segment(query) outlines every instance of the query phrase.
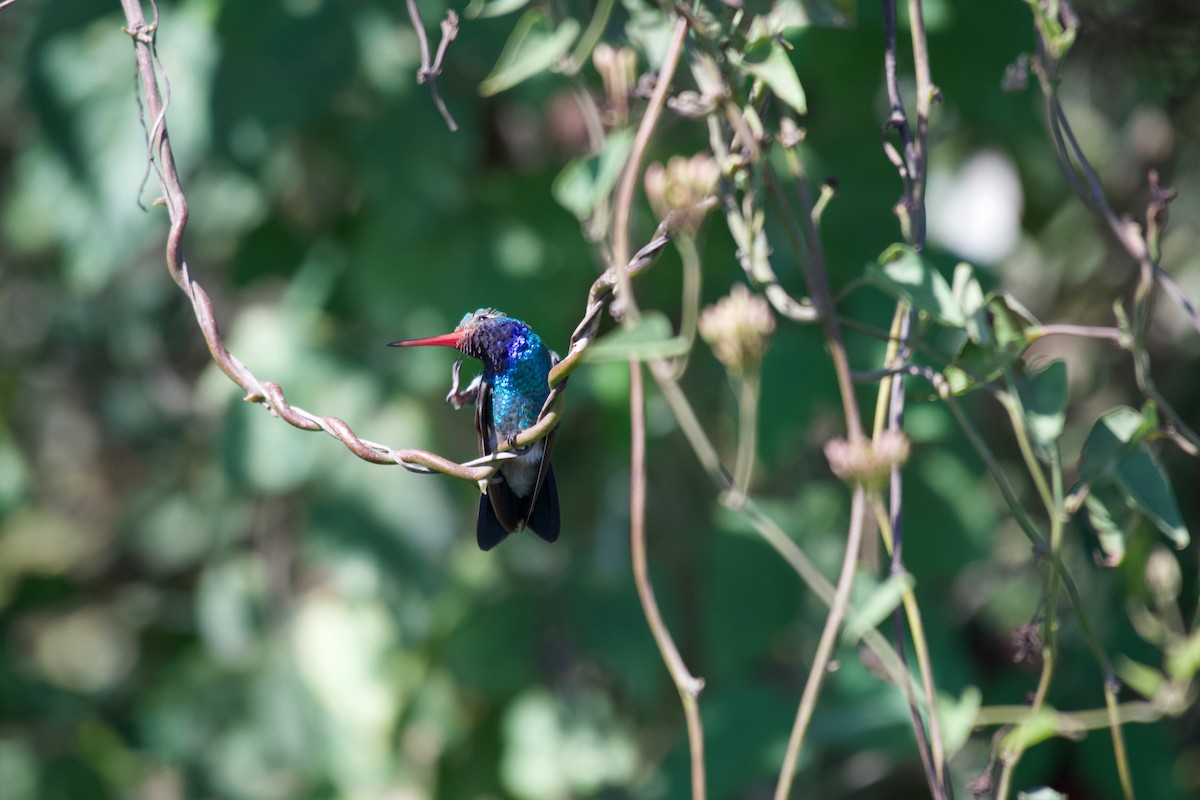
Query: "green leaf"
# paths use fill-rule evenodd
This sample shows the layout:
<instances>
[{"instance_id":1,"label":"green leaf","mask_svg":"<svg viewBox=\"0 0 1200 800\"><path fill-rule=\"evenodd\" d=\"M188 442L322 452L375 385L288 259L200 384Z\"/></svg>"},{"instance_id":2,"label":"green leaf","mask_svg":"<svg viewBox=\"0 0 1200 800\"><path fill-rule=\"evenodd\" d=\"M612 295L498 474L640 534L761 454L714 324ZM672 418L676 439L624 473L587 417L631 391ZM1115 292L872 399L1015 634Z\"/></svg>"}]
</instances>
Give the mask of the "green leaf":
<instances>
[{"instance_id":1,"label":"green leaf","mask_svg":"<svg viewBox=\"0 0 1200 800\"><path fill-rule=\"evenodd\" d=\"M1117 460L1130 452L1140 441L1138 434L1141 428L1142 416L1137 410L1126 406L1119 406L1110 410L1097 419L1082 448L1080 471L1082 477L1087 480L1099 480L1110 473Z\"/></svg>"},{"instance_id":2,"label":"green leaf","mask_svg":"<svg viewBox=\"0 0 1200 800\"><path fill-rule=\"evenodd\" d=\"M533 8L524 13L518 21L491 73L482 81L479 91L482 96L491 96L510 88L554 66L569 50L580 33L581 26L578 21L570 18L562 21L556 29L551 29L548 17L540 8Z\"/></svg>"},{"instance_id":3,"label":"green leaf","mask_svg":"<svg viewBox=\"0 0 1200 800\"><path fill-rule=\"evenodd\" d=\"M528 4L531 0L493 0L489 3L484 0L471 0L463 14L468 18L489 18L502 16L519 10Z\"/></svg>"},{"instance_id":4,"label":"green leaf","mask_svg":"<svg viewBox=\"0 0 1200 800\"><path fill-rule=\"evenodd\" d=\"M660 69L669 47L673 27L670 17L655 8L629 4L629 18L625 26L625 35L634 48L644 54L649 67L654 70ZM702 85L699 90L705 91Z\"/></svg>"},{"instance_id":5,"label":"green leaf","mask_svg":"<svg viewBox=\"0 0 1200 800\"><path fill-rule=\"evenodd\" d=\"M784 102L802 115L807 112L805 93L787 51L776 37L765 37L752 42L746 47L744 54L729 50L729 57L734 64L743 71L762 81Z\"/></svg>"},{"instance_id":6,"label":"green leaf","mask_svg":"<svg viewBox=\"0 0 1200 800\"><path fill-rule=\"evenodd\" d=\"M673 336L670 322L666 316L659 312L649 312L644 314L632 328L620 328L599 339L586 350L584 360L590 363L617 361L643 361L648 359L674 357L688 352L689 344L686 338Z\"/></svg>"},{"instance_id":7,"label":"green leaf","mask_svg":"<svg viewBox=\"0 0 1200 800\"><path fill-rule=\"evenodd\" d=\"M1065 361L1054 360L1041 370L1030 368L1016 378L1016 386L1024 411L1030 434L1040 456L1045 460L1054 451L1065 427L1065 409L1067 401L1067 373Z\"/></svg>"},{"instance_id":8,"label":"green leaf","mask_svg":"<svg viewBox=\"0 0 1200 800\"><path fill-rule=\"evenodd\" d=\"M867 280L889 294L909 301L915 309L922 311L944 325L960 328L965 326L966 321L948 283L930 264L910 247L903 245L894 245L883 252L877 262L867 266Z\"/></svg>"},{"instance_id":9,"label":"green leaf","mask_svg":"<svg viewBox=\"0 0 1200 800\"><path fill-rule=\"evenodd\" d=\"M987 303L981 286L975 276L971 265L964 262L957 265L954 272L952 286L952 294L963 314L966 331L971 341L979 345L988 346L994 342L987 314Z\"/></svg>"},{"instance_id":10,"label":"green leaf","mask_svg":"<svg viewBox=\"0 0 1200 800\"><path fill-rule=\"evenodd\" d=\"M1200 669L1200 627L1182 641L1169 645L1166 661L1167 670L1176 682L1189 683Z\"/></svg>"},{"instance_id":11,"label":"green leaf","mask_svg":"<svg viewBox=\"0 0 1200 800\"><path fill-rule=\"evenodd\" d=\"M1116 481L1128 494L1133 503L1168 537L1177 548L1182 549L1190 543L1190 536L1164 469L1155 457L1144 446L1116 462Z\"/></svg>"},{"instance_id":12,"label":"green leaf","mask_svg":"<svg viewBox=\"0 0 1200 800\"><path fill-rule=\"evenodd\" d=\"M843 633L843 641L852 645L857 643L867 631L874 628L890 615L901 602L905 592L912 589L915 584L913 576L905 571L891 576L877 586L863 602L857 605L854 611L846 621Z\"/></svg>"},{"instance_id":13,"label":"green leaf","mask_svg":"<svg viewBox=\"0 0 1200 800\"><path fill-rule=\"evenodd\" d=\"M1082 478L1093 485L1093 493L1108 481L1115 485L1137 509L1149 519L1179 548L1187 547L1190 537L1164 469L1144 443L1155 428L1154 420L1129 407L1118 407L1108 412L1097 421L1084 444L1080 471Z\"/></svg>"},{"instance_id":14,"label":"green leaf","mask_svg":"<svg viewBox=\"0 0 1200 800\"><path fill-rule=\"evenodd\" d=\"M988 296L987 309L989 313L996 344L1001 347L1023 350L1029 345L1029 329L1038 325L1038 321L1026 308L1007 292L995 292Z\"/></svg>"},{"instance_id":15,"label":"green leaf","mask_svg":"<svg viewBox=\"0 0 1200 800\"><path fill-rule=\"evenodd\" d=\"M975 388L981 383L988 383L1001 375L1002 366L996 359L996 352L991 348L982 347L967 339L954 362L942 371L955 395L962 395ZM1011 358L1007 363L1011 365Z\"/></svg>"},{"instance_id":16,"label":"green leaf","mask_svg":"<svg viewBox=\"0 0 1200 800\"><path fill-rule=\"evenodd\" d=\"M1025 0L1033 12L1036 25L1040 30L1047 45L1047 49L1055 60L1060 60L1066 56L1074 42L1076 33L1077 23L1073 23L1069 26L1064 26L1060 18L1059 5L1059 0L1047 0L1043 3L1038 0Z\"/></svg>"},{"instance_id":17,"label":"green leaf","mask_svg":"<svg viewBox=\"0 0 1200 800\"><path fill-rule=\"evenodd\" d=\"M1122 681L1131 688L1146 699L1154 699L1163 686L1167 683L1166 677L1161 671L1134 661L1122 654L1116 654L1115 670Z\"/></svg>"},{"instance_id":18,"label":"green leaf","mask_svg":"<svg viewBox=\"0 0 1200 800\"><path fill-rule=\"evenodd\" d=\"M1125 405L1111 409L1098 419L1084 444L1080 468L1081 476L1087 481L1096 481L1109 471L1116 461L1140 442L1143 435L1143 416L1136 410Z\"/></svg>"},{"instance_id":19,"label":"green leaf","mask_svg":"<svg viewBox=\"0 0 1200 800\"><path fill-rule=\"evenodd\" d=\"M982 703L982 693L976 686L968 686L958 700L946 695L939 696L938 711L942 724L943 738L947 758L951 757L967 743L975 726L975 720Z\"/></svg>"},{"instance_id":20,"label":"green leaf","mask_svg":"<svg viewBox=\"0 0 1200 800\"><path fill-rule=\"evenodd\" d=\"M1001 752L1011 752L1027 749L1039 743L1057 735L1057 712L1048 706L1045 706L1035 715L1013 728L1002 738Z\"/></svg>"},{"instance_id":21,"label":"green leaf","mask_svg":"<svg viewBox=\"0 0 1200 800\"><path fill-rule=\"evenodd\" d=\"M1101 548L1105 555L1104 565L1110 567L1118 566L1123 560L1126 552L1126 540L1125 527L1121 521L1128 510L1128 504L1124 495L1108 482L1092 485L1085 501L1085 507L1089 522L1096 531Z\"/></svg>"},{"instance_id":22,"label":"green leaf","mask_svg":"<svg viewBox=\"0 0 1200 800\"><path fill-rule=\"evenodd\" d=\"M775 0L766 13L756 14L748 37L754 39L763 36L773 36L792 30L807 27L831 27L844 28L853 27L856 21L856 5L854 0Z\"/></svg>"},{"instance_id":23,"label":"green leaf","mask_svg":"<svg viewBox=\"0 0 1200 800\"><path fill-rule=\"evenodd\" d=\"M573 159L559 174L552 185L552 192L556 200L579 219L583 220L589 217L597 204L609 194L615 184L626 161L634 139L634 132L629 129L622 129L611 134L602 153Z\"/></svg>"},{"instance_id":24,"label":"green leaf","mask_svg":"<svg viewBox=\"0 0 1200 800\"><path fill-rule=\"evenodd\" d=\"M944 373L954 393L963 394L978 385L980 381L989 382L997 378L1016 362L1029 343L1028 331L1039 323L1031 313L1007 293L998 292L987 295L984 309L989 344L977 343L968 336L953 364L944 369ZM962 289L954 295L969 297L970 291L963 286L956 270L956 284ZM972 323L964 314L964 328L969 329Z\"/></svg>"}]
</instances>

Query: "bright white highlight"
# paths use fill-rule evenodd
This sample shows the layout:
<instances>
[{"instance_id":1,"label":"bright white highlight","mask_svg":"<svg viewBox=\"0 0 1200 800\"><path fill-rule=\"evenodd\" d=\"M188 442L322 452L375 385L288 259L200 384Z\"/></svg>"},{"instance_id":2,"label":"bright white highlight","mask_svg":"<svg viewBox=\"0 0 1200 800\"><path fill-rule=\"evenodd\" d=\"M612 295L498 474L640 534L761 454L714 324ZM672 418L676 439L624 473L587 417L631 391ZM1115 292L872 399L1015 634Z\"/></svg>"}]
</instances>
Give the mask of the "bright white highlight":
<instances>
[{"instance_id":1,"label":"bright white highlight","mask_svg":"<svg viewBox=\"0 0 1200 800\"><path fill-rule=\"evenodd\" d=\"M1016 249L1021 237L1020 219L1023 207L1023 191L1014 164L1006 155L991 150L972 155L955 173L935 169L931 171L927 192L928 210L928 234L932 242L974 263L995 264L1005 259Z\"/></svg>"}]
</instances>

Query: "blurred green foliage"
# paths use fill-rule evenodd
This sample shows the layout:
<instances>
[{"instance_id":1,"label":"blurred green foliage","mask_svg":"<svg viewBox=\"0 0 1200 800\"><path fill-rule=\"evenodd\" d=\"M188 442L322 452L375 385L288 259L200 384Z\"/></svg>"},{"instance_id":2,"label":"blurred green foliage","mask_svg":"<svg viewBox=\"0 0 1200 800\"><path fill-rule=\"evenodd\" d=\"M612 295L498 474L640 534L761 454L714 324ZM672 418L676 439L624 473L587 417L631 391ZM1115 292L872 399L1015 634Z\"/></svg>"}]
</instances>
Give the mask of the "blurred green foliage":
<instances>
[{"instance_id":1,"label":"blurred green foliage","mask_svg":"<svg viewBox=\"0 0 1200 800\"><path fill-rule=\"evenodd\" d=\"M152 204L130 44L116 0L65 0L0 9L0 696L0 794L7 800L106 798L686 797L689 786L680 707L635 598L628 557L628 376L621 363L590 364L574 375L555 451L565 530L554 548L522 535L487 555L474 548L474 487L359 462L327 437L305 435L251 406L211 363L188 306L162 266L165 212ZM590 62L573 78L534 70L508 91L480 96L518 19L502 2L463 22L438 84L462 130L452 135L414 75L420 56L403 4L360 0L162 1L157 50L170 80L169 128L193 215L186 240L192 272L212 293L231 351L301 406L348 420L364 438L473 458L471 419L442 405L452 359L446 352L390 352L386 341L448 331L465 310L494 305L528 321L562 350L602 263L552 186L570 160L590 155L574 91L601 91ZM928 262L948 277L959 257L976 260L980 292L1007 289L1042 320L1104 325L1137 276L1065 185L1040 122L1041 94L1000 90L1006 68L1035 42L1026 4L925 2L933 75L943 98L934 115ZM825 610L781 560L718 501L660 398L650 396L650 557L660 602L692 670L702 677L711 797L761 797L771 788ZM907 425L915 446L906 486L906 563L921 603L938 681L961 746L952 766L960 797L988 760L991 730L965 737L976 707L1025 703L1038 671L1014 662L1014 634L1039 612L1040 566L948 411L916 389ZM1065 79L1063 101L1118 210L1141 214L1150 166L1177 190L1162 265L1200 299L1200 15L1185 2L1076 1L1083 23ZM1141 458L1177 489L1176 517L1146 521L1104 490L1068 528L1065 556L1103 641L1133 689L1196 674L1196 637L1166 646L1153 631L1197 614L1197 544L1170 553L1154 528L1199 531L1198 464L1169 447ZM901 186L878 144L885 107L880 10L863 2L851 28L784 26L807 108L805 156L814 177L835 176L841 190L823 218L824 242L836 291L900 236L891 210ZM766 509L829 575L840 559L848 500L820 452L841 423L833 376L817 329L780 324L764 367L757 491ZM801 763L804 797L909 798L926 794L904 700L846 640L820 703ZM1127 356L1102 342L1054 337L1025 355L1057 380L1042 424L1061 431L1070 478L1102 412L1140 402ZM968 253L936 225L977 155L996 155L1017 180L1014 240L991 260ZM1125 727L1138 796L1170 799L1200 794L1200 738L1193 686L1173 717ZM1080 743L1053 738L1026 753L1015 783L1031 797L1118 798L1110 739L1102 728ZM1159 387L1193 428L1200 422L1199 337L1164 299L1149 337ZM1069 615L1050 704L1063 711L1103 707L1102 677ZM737 403L716 360L698 350L683 385L731 461ZM728 233L713 223L702 240L706 302L742 279ZM678 318L678 257L669 253L636 287L641 302ZM975 394L962 402L1007 466L1020 464L1002 409ZM618 5L603 38L657 46L651 6L632 0ZM701 123L668 115L651 153L657 159L705 147ZM841 300L845 315L886 329L892 301L862 286ZM877 368L883 347L875 337L851 333L854 364ZM802 291L796 262L782 247L771 262L785 285ZM552 4L554 17L588 24L590 4ZM846 22L853 3L816 4L822 22ZM421 3L433 39L446 4ZM774 44L755 68L776 70L786 51ZM640 203L635 234L644 242L655 222ZM575 199L599 179L575 166ZM1111 570L1098 564L1119 544L1125 558Z\"/></svg>"}]
</instances>

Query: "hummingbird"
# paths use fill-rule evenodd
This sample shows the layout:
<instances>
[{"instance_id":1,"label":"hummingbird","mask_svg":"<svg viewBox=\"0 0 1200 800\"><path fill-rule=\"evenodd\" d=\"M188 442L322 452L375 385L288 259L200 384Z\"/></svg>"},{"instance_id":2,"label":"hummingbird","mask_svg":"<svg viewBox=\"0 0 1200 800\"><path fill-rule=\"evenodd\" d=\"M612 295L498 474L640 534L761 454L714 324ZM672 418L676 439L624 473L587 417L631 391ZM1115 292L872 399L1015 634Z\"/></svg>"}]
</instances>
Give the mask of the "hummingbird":
<instances>
[{"instance_id":1,"label":"hummingbird","mask_svg":"<svg viewBox=\"0 0 1200 800\"><path fill-rule=\"evenodd\" d=\"M474 401L476 428L481 456L491 455L501 443L512 442L518 434L535 423L549 394L548 374L559 358L525 322L488 307L466 314L452 333L431 337L391 342L388 346L447 346L483 363L483 372L461 392L458 386L462 358L454 364L452 389L445 399L457 409ZM510 534L528 528L546 542L556 542L560 532L560 514L556 482L550 458L555 432L518 451L516 458L501 460L499 468L489 479L480 500L476 529L478 546L485 552L493 548Z\"/></svg>"}]
</instances>

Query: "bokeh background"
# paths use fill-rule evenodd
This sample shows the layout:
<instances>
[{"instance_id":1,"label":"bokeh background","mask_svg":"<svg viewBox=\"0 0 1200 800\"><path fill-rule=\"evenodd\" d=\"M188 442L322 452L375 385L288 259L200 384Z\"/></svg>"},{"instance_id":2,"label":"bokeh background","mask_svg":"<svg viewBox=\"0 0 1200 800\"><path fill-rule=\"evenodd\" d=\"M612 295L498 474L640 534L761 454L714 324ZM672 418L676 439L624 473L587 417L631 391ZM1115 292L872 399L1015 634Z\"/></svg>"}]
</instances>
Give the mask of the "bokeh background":
<instances>
[{"instance_id":1,"label":"bokeh background","mask_svg":"<svg viewBox=\"0 0 1200 800\"><path fill-rule=\"evenodd\" d=\"M475 487L359 462L332 439L295 430L250 405L211 363L188 306L163 267L166 218L147 170L131 48L117 0L18 1L0 12L0 795L8 800L103 798L676 798L688 794L686 744L679 704L636 602L628 554L628 379L623 364L590 365L574 375L554 455L565 523L555 547L522 535L485 555L474 544ZM492 98L477 94L517 17L465 18L439 85L462 129L451 135L414 74L420 58L403 3L371 0L162 1L158 51L171 82L170 133L193 214L186 241L192 272L211 293L231 348L261 379L279 381L294 404L345 419L365 438L473 458L472 418L442 405L452 354L385 349L389 340L449 331L465 311L492 305L530 322L552 346L563 350L602 262L550 188L565 163L587 151L586 131L566 78L548 74ZM925 2L937 105L929 195L931 258L944 267L966 258L1046 321L1107 325L1135 270L1065 186L1041 123L1041 93L1005 83L1006 68L1035 45L1027 6L1017 0L975 3ZM774 553L720 504L661 400L651 392L649 550L659 598L691 668L708 682L702 699L712 797L768 797L825 611ZM1013 633L1038 613L1041 570L945 408L913 393L906 557L925 614L939 687L952 699L978 690L987 705L1025 702L1038 672L1014 661ZM1077 0L1083 28L1065 74L1064 103L1118 210L1141 214L1149 167L1179 190L1162 261L1194 300L1200 290L1200 11L1188 0ZM891 210L901 188L878 143L885 104L879 7L861 2L855 26L797 31L793 59L809 96L807 159L814 177L836 177L841 191L825 215L824 240L836 290L900 236ZM765 365L757 491L769 513L832 575L842 552L848 493L829 473L820 446L841 429L833 377L817 330L781 324ZM888 798L927 796L903 699L844 646L820 703L800 768L805 797ZM1095 533L1073 521L1066 550L1107 647L1153 665L1163 654L1138 636L1127 612L1149 554L1165 545L1147 524L1130 533L1130 556L1115 570L1095 565ZM1068 359L1071 399L1063 450L1072 464L1096 416L1117 403L1139 405L1128 356L1100 342L1050 340L1033 354ZM1200 718L1194 713L1126 729L1139 796L1168 799L1200 796ZM1101 730L1076 743L1055 738L1025 755L1016 786L1050 783L1073 798L1119 797L1109 737ZM1200 426L1200 339L1176 307L1162 301L1151 336L1156 377L1185 420ZM737 402L719 365L701 346L683 383L714 437L731 458ZM1102 708L1101 675L1066 617L1063 664L1049 701L1061 709ZM715 220L701 242L708 302L742 280L728 235ZM679 259L672 252L636 287L642 303L678 316ZM1197 464L1169 447L1161 452L1193 534L1200 532ZM702 150L703 124L668 116L651 157ZM1019 459L998 406L976 397L966 407L1006 462ZM859 287L841 301L846 315L886 328L892 301ZM986 765L992 730L978 731L953 762L959 790ZM1178 552L1185 620L1196 614L1197 547ZM855 365L877 368L881 344L852 335ZM803 292L796 264L781 246L773 262L785 285ZM620 43L632 0L618 8L607 38ZM634 235L644 241L655 222L640 199ZM434 39L444 2L420 4Z\"/></svg>"}]
</instances>

